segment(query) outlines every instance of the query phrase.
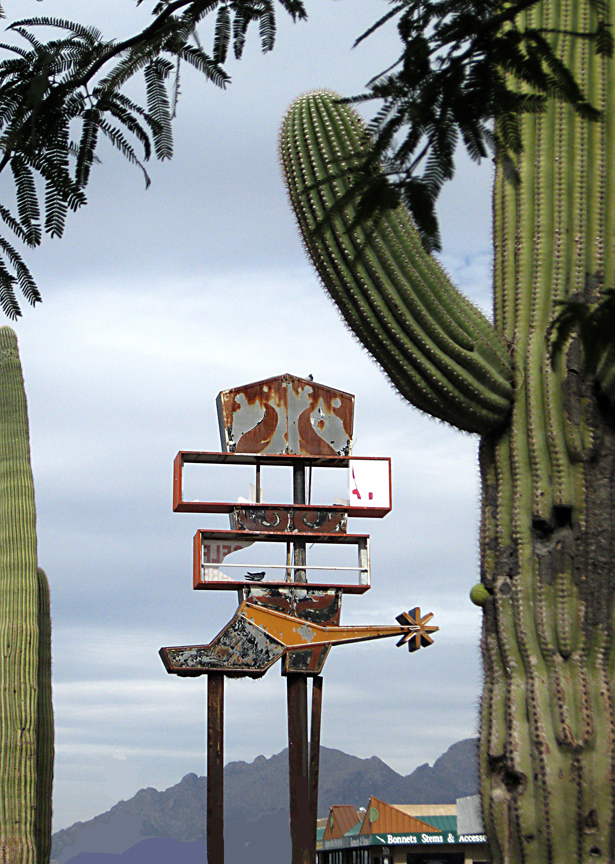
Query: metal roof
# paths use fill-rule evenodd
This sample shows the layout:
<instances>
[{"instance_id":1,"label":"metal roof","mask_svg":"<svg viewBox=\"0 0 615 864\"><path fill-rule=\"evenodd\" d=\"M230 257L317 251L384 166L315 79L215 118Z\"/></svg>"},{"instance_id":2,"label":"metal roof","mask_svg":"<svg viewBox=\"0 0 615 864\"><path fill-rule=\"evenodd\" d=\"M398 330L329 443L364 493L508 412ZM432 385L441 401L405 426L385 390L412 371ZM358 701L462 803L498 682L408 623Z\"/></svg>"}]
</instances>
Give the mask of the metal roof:
<instances>
[{"instance_id":1,"label":"metal roof","mask_svg":"<svg viewBox=\"0 0 615 864\"><path fill-rule=\"evenodd\" d=\"M323 837L324 840L334 839L342 837L359 823L360 826L360 818L355 807L351 805L332 805Z\"/></svg>"},{"instance_id":2,"label":"metal roof","mask_svg":"<svg viewBox=\"0 0 615 864\"><path fill-rule=\"evenodd\" d=\"M457 808L456 804L411 804L391 804L396 808L414 817L421 818L434 815L443 816L457 816Z\"/></svg>"},{"instance_id":3,"label":"metal roof","mask_svg":"<svg viewBox=\"0 0 615 864\"><path fill-rule=\"evenodd\" d=\"M389 805L372 796L370 800L369 806L363 821L360 833L364 835L376 833L439 833L439 829L428 823L425 818L420 820L393 805Z\"/></svg>"},{"instance_id":4,"label":"metal roof","mask_svg":"<svg viewBox=\"0 0 615 864\"><path fill-rule=\"evenodd\" d=\"M425 815L422 820L436 828L442 832L450 832L457 833L457 817L450 815L446 816L438 815Z\"/></svg>"}]
</instances>

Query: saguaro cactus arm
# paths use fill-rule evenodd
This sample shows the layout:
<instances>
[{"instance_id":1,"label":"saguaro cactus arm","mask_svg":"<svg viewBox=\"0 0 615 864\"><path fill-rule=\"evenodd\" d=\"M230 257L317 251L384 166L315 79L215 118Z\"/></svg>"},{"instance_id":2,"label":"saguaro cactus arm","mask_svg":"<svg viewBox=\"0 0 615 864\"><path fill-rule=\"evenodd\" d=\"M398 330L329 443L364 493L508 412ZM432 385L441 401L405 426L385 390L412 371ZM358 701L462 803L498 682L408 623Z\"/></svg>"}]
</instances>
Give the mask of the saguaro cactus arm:
<instances>
[{"instance_id":1,"label":"saguaro cactus arm","mask_svg":"<svg viewBox=\"0 0 615 864\"><path fill-rule=\"evenodd\" d=\"M362 122L354 110L340 103L334 93L320 91L296 99L286 115L280 136L280 154L290 199L307 249L325 286L352 331L370 351L403 396L415 406L466 431L486 433L498 427L508 415L511 401L511 361L508 346L481 312L455 289L438 263L425 252L411 218L402 204L375 219L368 228L358 224L356 203L348 195L353 180L350 170L368 146ZM343 197L349 201L345 207L331 209Z\"/></svg>"}]
</instances>

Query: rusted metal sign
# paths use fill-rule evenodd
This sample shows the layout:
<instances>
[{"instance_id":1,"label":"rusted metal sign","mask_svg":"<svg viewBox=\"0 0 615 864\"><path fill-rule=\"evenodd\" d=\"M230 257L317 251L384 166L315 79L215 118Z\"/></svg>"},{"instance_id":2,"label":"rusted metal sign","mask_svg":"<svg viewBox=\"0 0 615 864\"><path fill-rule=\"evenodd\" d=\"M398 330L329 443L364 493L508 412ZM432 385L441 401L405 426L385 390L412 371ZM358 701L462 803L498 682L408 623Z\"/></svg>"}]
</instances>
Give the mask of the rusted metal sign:
<instances>
[{"instance_id":1,"label":"rusted metal sign","mask_svg":"<svg viewBox=\"0 0 615 864\"><path fill-rule=\"evenodd\" d=\"M369 535L347 534L348 516L382 517L391 510L391 459L352 457L355 396L296 376L283 375L219 393L217 402L222 452L181 451L174 461L173 508L175 512L224 513L229 515L230 530L199 530L194 539L194 589L236 590L240 604L227 626L208 644L162 648L159 653L168 672L182 676L208 675L208 783L207 852L209 864L224 864L223 807L223 736L224 676L260 677L280 659L287 684L292 864L316 864L315 852L323 665L333 645L397 636L412 651L431 645L436 626L431 624L432 614L422 615L418 607L397 616L398 626L343 626L339 623L343 593L362 593L370 588ZM223 501L184 499L184 466L191 463L255 466L254 483L249 485L246 497ZM271 466L292 468L292 502L265 501L262 480ZM312 503L312 473L323 468L345 468L347 483L335 486L334 501ZM339 565L340 547L355 545L357 552L356 566ZM255 560L263 542L282 553L282 561ZM312 678L312 719L308 745L307 678ZM307 552L314 546L318 547L319 557ZM203 496L200 483L195 494ZM238 554L254 545L250 553Z\"/></svg>"},{"instance_id":2,"label":"rusted metal sign","mask_svg":"<svg viewBox=\"0 0 615 864\"><path fill-rule=\"evenodd\" d=\"M349 455L352 449L354 409L354 395L287 374L220 392L217 403L222 449L230 452L290 454L319 456Z\"/></svg>"},{"instance_id":3,"label":"rusted metal sign","mask_svg":"<svg viewBox=\"0 0 615 864\"><path fill-rule=\"evenodd\" d=\"M227 675L260 677L283 655L298 653L298 663L291 662L291 670L311 674L319 674L331 646L401 635L400 645L423 636L431 642L418 609L398 617L405 623L398 626L325 626L256 604L244 601L237 610L234 616L213 641L206 645L162 648L159 653L168 672L183 675L199 675L222 671ZM431 626L428 632L434 632L439 628ZM432 616L425 616L428 622Z\"/></svg>"}]
</instances>

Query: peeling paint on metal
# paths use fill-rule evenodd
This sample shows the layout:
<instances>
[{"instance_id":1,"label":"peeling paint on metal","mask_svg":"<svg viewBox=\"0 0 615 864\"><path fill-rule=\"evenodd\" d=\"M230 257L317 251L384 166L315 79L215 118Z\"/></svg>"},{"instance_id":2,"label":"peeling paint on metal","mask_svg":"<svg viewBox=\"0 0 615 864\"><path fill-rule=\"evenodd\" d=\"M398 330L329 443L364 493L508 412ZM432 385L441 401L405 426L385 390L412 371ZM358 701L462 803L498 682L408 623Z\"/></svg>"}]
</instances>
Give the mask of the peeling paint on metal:
<instances>
[{"instance_id":1,"label":"peeling paint on metal","mask_svg":"<svg viewBox=\"0 0 615 864\"><path fill-rule=\"evenodd\" d=\"M283 453L319 456L350 455L352 448L354 413L354 395L287 374L222 392L218 395L217 404L222 448L227 452L250 453Z\"/></svg>"},{"instance_id":2,"label":"peeling paint on metal","mask_svg":"<svg viewBox=\"0 0 615 864\"><path fill-rule=\"evenodd\" d=\"M296 627L296 632L306 641L304 642L310 643L314 640L315 634L314 630L307 625L303 625L297 628Z\"/></svg>"},{"instance_id":3,"label":"peeling paint on metal","mask_svg":"<svg viewBox=\"0 0 615 864\"><path fill-rule=\"evenodd\" d=\"M280 506L263 508L236 508L230 515L231 528L235 530L246 531L318 533L318 534L347 533L347 513L327 509L305 510Z\"/></svg>"}]
</instances>

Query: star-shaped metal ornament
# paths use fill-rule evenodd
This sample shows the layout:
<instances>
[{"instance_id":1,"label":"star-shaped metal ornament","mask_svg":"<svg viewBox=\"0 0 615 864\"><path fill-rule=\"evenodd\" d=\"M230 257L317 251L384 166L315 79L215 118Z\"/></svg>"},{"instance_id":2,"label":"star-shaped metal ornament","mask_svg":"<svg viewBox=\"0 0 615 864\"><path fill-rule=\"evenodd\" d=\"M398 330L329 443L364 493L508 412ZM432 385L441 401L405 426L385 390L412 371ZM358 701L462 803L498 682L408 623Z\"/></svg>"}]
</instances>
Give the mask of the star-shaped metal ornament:
<instances>
[{"instance_id":1,"label":"star-shaped metal ornament","mask_svg":"<svg viewBox=\"0 0 615 864\"><path fill-rule=\"evenodd\" d=\"M433 640L429 634L439 631L439 626L427 624L433 617L433 613L427 613L425 616L421 617L420 607L416 607L406 612L402 613L395 618L400 625L412 627L412 631L405 634L402 637L397 643L397 647L407 644L410 652L414 652L421 647L427 647L433 644Z\"/></svg>"}]
</instances>

